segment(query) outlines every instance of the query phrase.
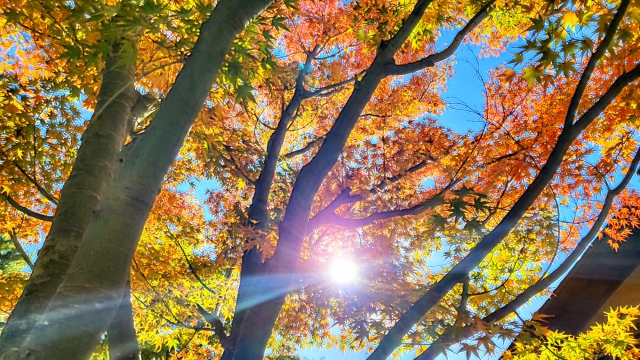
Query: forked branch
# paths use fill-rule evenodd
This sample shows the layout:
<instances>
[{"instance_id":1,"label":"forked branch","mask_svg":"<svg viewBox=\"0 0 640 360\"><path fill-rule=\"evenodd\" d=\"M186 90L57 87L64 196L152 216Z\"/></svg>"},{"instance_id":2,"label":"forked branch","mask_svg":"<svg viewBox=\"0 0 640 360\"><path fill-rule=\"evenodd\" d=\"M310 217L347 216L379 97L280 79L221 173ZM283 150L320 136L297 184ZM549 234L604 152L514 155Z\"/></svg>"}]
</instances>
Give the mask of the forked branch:
<instances>
[{"instance_id":1,"label":"forked branch","mask_svg":"<svg viewBox=\"0 0 640 360\"><path fill-rule=\"evenodd\" d=\"M567 258L553 271L547 276L539 280L533 285L508 303L482 319L486 323L494 323L503 319L514 312L533 297L548 287L554 282L564 275L574 265L584 252L592 243L603 226L608 216L614 200L628 185L638 168L640 161L640 148L636 153L625 176L615 188L608 191L605 198L602 208L596 220L587 233L579 242L577 246ZM465 327L463 330L451 331L446 332L428 349L417 357L416 360L433 360L451 344L458 343L474 335L478 331L471 327Z\"/></svg>"},{"instance_id":2,"label":"forked branch","mask_svg":"<svg viewBox=\"0 0 640 360\"><path fill-rule=\"evenodd\" d=\"M196 305L198 312L202 315L206 322L210 324L213 328L214 332L218 337L221 345L223 349L228 350L230 346L229 336L225 333L224 325L220 319L216 316L208 312L198 304Z\"/></svg>"},{"instance_id":3,"label":"forked branch","mask_svg":"<svg viewBox=\"0 0 640 360\"><path fill-rule=\"evenodd\" d=\"M606 33L604 38L590 58L573 95L568 109L564 124L565 128L572 126L575 117L582 98L593 72L599 60L603 57L614 39L619 26L629 5L630 0L622 0L618 9Z\"/></svg>"},{"instance_id":4,"label":"forked branch","mask_svg":"<svg viewBox=\"0 0 640 360\"><path fill-rule=\"evenodd\" d=\"M313 233L316 229L324 224L332 223L335 220L343 219L334 213L342 205L355 203L364 199L363 194L350 195L351 188L347 187L326 207L312 218L309 221L307 228L307 234ZM411 167L404 172L388 178L374 186L369 191L370 194L375 194L386 189L389 186L399 181L405 177L422 169L435 159L430 157L429 158ZM374 214L371 222L385 218L393 217L395 216L383 217L388 215L377 215ZM426 211L428 207L421 211L417 208L422 206L420 204L408 209L404 209L407 211L412 209L420 213ZM447 191L460 182L453 180L443 191ZM361 227L359 226L346 226L349 227ZM398 214L397 216L402 216L402 214ZM381 218L375 218L378 216ZM410 213L404 214L409 215Z\"/></svg>"},{"instance_id":5,"label":"forked branch","mask_svg":"<svg viewBox=\"0 0 640 360\"><path fill-rule=\"evenodd\" d=\"M482 7L456 35L450 45L445 49L440 52L430 55L420 60L411 63L400 65L392 64L388 64L385 69L386 74L398 76L413 73L435 65L437 63L447 59L455 52L462 43L465 37L488 17L495 0L491 0Z\"/></svg>"}]
</instances>

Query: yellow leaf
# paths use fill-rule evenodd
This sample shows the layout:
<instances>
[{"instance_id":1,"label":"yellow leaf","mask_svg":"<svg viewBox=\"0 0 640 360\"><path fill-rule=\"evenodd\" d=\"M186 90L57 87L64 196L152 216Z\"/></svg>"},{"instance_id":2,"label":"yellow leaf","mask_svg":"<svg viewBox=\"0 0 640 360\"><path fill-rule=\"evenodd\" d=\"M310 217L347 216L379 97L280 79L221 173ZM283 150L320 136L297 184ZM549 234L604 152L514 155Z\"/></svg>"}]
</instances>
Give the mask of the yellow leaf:
<instances>
[{"instance_id":1,"label":"yellow leaf","mask_svg":"<svg viewBox=\"0 0 640 360\"><path fill-rule=\"evenodd\" d=\"M562 18L562 24L566 26L572 30L574 30L575 26L579 23L579 19L576 13L572 11L567 11Z\"/></svg>"}]
</instances>

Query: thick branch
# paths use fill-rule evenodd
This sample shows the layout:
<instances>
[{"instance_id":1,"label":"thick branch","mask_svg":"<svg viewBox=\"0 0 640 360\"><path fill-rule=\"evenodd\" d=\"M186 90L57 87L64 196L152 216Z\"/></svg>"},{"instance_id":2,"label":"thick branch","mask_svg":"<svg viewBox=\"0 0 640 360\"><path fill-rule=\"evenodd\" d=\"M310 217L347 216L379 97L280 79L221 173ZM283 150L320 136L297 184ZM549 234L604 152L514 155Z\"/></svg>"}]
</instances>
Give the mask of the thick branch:
<instances>
[{"instance_id":1,"label":"thick branch","mask_svg":"<svg viewBox=\"0 0 640 360\"><path fill-rule=\"evenodd\" d=\"M596 220L587 233L579 242L575 249L572 252L556 269L543 279L541 279L507 304L482 319L483 322L490 323L494 323L503 319L511 314L533 297L548 287L571 269L584 252L591 244L601 229L608 216L615 197L621 193L628 185L636 171L640 162L640 150L638 150L626 174L617 187L607 192L602 208ZM433 360L451 344L460 342L474 335L477 331L471 327L467 327L463 330L449 331L445 333L428 349L416 358L416 360Z\"/></svg>"},{"instance_id":2,"label":"thick branch","mask_svg":"<svg viewBox=\"0 0 640 360\"><path fill-rule=\"evenodd\" d=\"M580 134L616 97L623 90L626 85L640 77L640 67L636 66L631 72L624 74L617 79L607 91L576 123L573 127L564 129L545 165L531 184L499 224L476 245L463 260L456 265L437 283L432 286L400 319L382 340L380 344L368 359L385 359L399 346L404 335L464 277L478 265L511 231L555 175L572 143Z\"/></svg>"},{"instance_id":3,"label":"thick branch","mask_svg":"<svg viewBox=\"0 0 640 360\"><path fill-rule=\"evenodd\" d=\"M613 41L618 28L624 16L630 0L622 0L618 9L608 29L604 38L595 51L589 60L573 95L568 109L564 124L565 128L573 125L573 121L584 93L594 70L598 62L602 58Z\"/></svg>"},{"instance_id":4,"label":"thick branch","mask_svg":"<svg viewBox=\"0 0 640 360\"><path fill-rule=\"evenodd\" d=\"M321 145L324 140L325 136L322 136L304 146L303 148L296 150L284 155L285 158L290 159L296 157L305 153Z\"/></svg>"},{"instance_id":5,"label":"thick branch","mask_svg":"<svg viewBox=\"0 0 640 360\"><path fill-rule=\"evenodd\" d=\"M295 91L288 105L283 109L276 129L269 139L267 146L267 152L259 178L255 181L255 190L251 205L248 210L248 215L252 226L258 230L265 230L269 219L268 210L268 202L280 155L289 126L294 121L295 115L303 100L305 76L310 69L313 61L319 50L319 46L315 46L313 50L308 54L304 65L297 77ZM255 247L243 253L241 271L241 282L238 290L237 305L259 294L260 285L248 280L262 267L262 253ZM245 320L248 315L248 309L236 310L232 325L231 342L235 341L243 336ZM230 344L233 349L237 348L234 344Z\"/></svg>"},{"instance_id":6,"label":"thick branch","mask_svg":"<svg viewBox=\"0 0 640 360\"><path fill-rule=\"evenodd\" d=\"M221 346L226 350L230 349L230 345L229 338L224 329L224 325L220 319L216 316L208 312L198 304L196 305L198 312L202 315L206 322L210 324L213 328L215 334L218 336Z\"/></svg>"},{"instance_id":7,"label":"thick branch","mask_svg":"<svg viewBox=\"0 0 640 360\"><path fill-rule=\"evenodd\" d=\"M589 126L604 110L620 93L624 88L632 82L640 78L640 64L636 64L636 66L630 71L620 76L611 86L603 96L587 111L575 123L573 127L573 132L577 133L581 132Z\"/></svg>"},{"instance_id":8,"label":"thick branch","mask_svg":"<svg viewBox=\"0 0 640 360\"><path fill-rule=\"evenodd\" d=\"M271 136L267 145L267 152L262 171L256 182L255 192L248 213L250 219L257 222L259 227L265 226L268 219L267 211L268 203L268 197L270 193L277 166L278 161L288 128L296 112L304 99L304 82L305 76L311 67L311 64L318 52L320 46L316 46L307 56L304 66L300 71L296 80L296 87L293 95L289 103L282 112L278 125L276 129Z\"/></svg>"},{"instance_id":9,"label":"thick branch","mask_svg":"<svg viewBox=\"0 0 640 360\"><path fill-rule=\"evenodd\" d=\"M380 46L380 52L390 52L392 55L396 53L408 39L410 35L421 20L426 10L433 1L434 0L419 0L414 7L410 15L403 22L401 27L395 35L389 41L384 41Z\"/></svg>"},{"instance_id":10,"label":"thick branch","mask_svg":"<svg viewBox=\"0 0 640 360\"><path fill-rule=\"evenodd\" d=\"M29 209L23 206L16 202L13 198L8 195L3 195L8 203L17 210L26 215L39 220L50 222L53 220L53 216L45 215Z\"/></svg>"},{"instance_id":11,"label":"thick branch","mask_svg":"<svg viewBox=\"0 0 640 360\"><path fill-rule=\"evenodd\" d=\"M424 69L428 67L432 67L437 63L446 59L453 55L453 54L462 43L465 37L473 30L488 16L495 1L496 0L491 0L483 6L480 10L457 34L449 46L440 52L428 56L418 61L402 65L391 64L387 65L385 70L388 75L404 75L416 72Z\"/></svg>"}]
</instances>

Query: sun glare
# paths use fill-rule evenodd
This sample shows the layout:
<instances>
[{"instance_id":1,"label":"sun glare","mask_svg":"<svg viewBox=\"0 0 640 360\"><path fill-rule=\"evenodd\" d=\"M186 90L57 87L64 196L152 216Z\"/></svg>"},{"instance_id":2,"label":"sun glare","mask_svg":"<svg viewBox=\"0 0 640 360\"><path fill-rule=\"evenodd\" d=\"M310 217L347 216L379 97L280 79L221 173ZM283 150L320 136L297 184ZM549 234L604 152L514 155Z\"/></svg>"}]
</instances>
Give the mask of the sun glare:
<instances>
[{"instance_id":1,"label":"sun glare","mask_svg":"<svg viewBox=\"0 0 640 360\"><path fill-rule=\"evenodd\" d=\"M348 259L342 258L338 258L333 261L330 269L331 277L334 282L341 283L347 283L356 281L357 275L357 266L353 262Z\"/></svg>"}]
</instances>

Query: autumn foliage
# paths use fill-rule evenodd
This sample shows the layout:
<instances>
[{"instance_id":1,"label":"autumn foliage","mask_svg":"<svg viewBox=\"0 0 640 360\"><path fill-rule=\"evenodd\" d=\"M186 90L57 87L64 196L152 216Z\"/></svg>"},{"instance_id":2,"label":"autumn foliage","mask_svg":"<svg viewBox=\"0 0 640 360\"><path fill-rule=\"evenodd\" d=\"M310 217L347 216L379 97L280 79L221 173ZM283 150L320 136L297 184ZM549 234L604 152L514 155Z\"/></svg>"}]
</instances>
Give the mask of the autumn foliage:
<instances>
[{"instance_id":1,"label":"autumn foliage","mask_svg":"<svg viewBox=\"0 0 640 360\"><path fill-rule=\"evenodd\" d=\"M262 359L266 349L271 357L292 356L308 346L367 352L370 360L414 352L419 359L431 359L458 343L470 357L495 353L497 339L511 340L527 325L514 312L536 295L549 295L548 287L571 267L590 243L605 235L615 249L640 224L636 174L640 160L640 32L640 1L456 0L383 1L248 0L0 1L0 319L5 323L0 348L10 359L107 357L122 348L146 358L183 358ZM603 332L629 331L638 309L626 308L610 313L609 324L576 338L542 332L554 350L570 358L575 344L589 349ZM327 276L336 258L349 259L359 267L357 281L344 285ZM516 360L538 353L544 341L537 338L513 351ZM463 47L474 55L476 78L461 70ZM466 82L469 93L449 94L450 82ZM69 351L72 342L86 344L82 354ZM485 72L481 67L496 58L502 64ZM94 324L83 326L83 318L96 315ZM455 125L469 119L469 130ZM136 330L122 340L123 329Z\"/></svg>"}]
</instances>

